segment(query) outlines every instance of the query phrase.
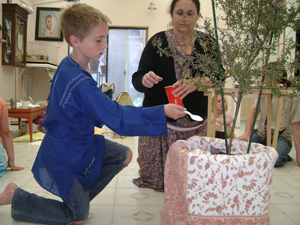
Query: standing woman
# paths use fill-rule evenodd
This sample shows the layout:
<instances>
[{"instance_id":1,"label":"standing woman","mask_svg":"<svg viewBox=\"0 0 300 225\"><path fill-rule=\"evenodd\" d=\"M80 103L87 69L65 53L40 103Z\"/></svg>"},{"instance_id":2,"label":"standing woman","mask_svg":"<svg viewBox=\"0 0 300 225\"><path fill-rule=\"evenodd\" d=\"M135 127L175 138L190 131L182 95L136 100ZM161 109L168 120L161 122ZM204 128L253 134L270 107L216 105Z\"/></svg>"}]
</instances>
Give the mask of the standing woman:
<instances>
[{"instance_id":1,"label":"standing woman","mask_svg":"<svg viewBox=\"0 0 300 225\"><path fill-rule=\"evenodd\" d=\"M202 70L191 62L189 58L207 54L199 41L198 37L208 37L203 33L195 30L196 23L200 16L200 4L199 0L172 0L170 8L170 15L172 20L173 28L156 34L149 40L143 51L139 64L138 71L133 74L132 78L132 82L136 90L144 94L143 107L149 107L168 103L165 87L171 85L176 88L174 92L176 97L181 95L184 107L193 114L199 115L203 118L207 118L207 113L208 97L203 95L203 92L197 91L198 87L191 82L185 79L185 71L191 71L190 76L201 78L202 82L209 83L209 78L204 75ZM159 191L164 191L164 171L166 158L170 145L179 140L185 140L192 136L197 135L203 136L206 135L206 119L201 122L194 121L188 115L175 121L171 119L168 120L168 135L157 137L139 137L138 148L138 162L140 167L139 171L140 177L132 181L138 186L150 188ZM171 50L172 55L160 54L159 49Z\"/></svg>"}]
</instances>

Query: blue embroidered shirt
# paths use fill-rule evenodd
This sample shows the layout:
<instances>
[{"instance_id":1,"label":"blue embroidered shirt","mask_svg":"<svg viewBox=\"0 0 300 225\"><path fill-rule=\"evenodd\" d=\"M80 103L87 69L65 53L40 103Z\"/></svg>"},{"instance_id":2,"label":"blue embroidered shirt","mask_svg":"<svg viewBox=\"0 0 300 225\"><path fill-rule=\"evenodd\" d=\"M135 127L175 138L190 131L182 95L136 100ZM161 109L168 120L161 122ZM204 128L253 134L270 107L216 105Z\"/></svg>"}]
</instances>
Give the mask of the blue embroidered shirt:
<instances>
[{"instance_id":1,"label":"blue embroidered shirt","mask_svg":"<svg viewBox=\"0 0 300 225\"><path fill-rule=\"evenodd\" d=\"M69 200L73 177L77 178L86 191L95 182L100 173L102 161L105 149L105 140L103 136L94 134L94 126L100 127L104 124L111 129L121 135L136 136L159 136L167 134L166 119L163 105L148 108L128 106L123 106L110 99L98 88L96 83L89 73L85 70L68 55L61 62L53 78L50 91L49 100L43 125L46 130L46 134L43 140L32 169L35 178L42 187L65 200Z\"/></svg>"}]
</instances>

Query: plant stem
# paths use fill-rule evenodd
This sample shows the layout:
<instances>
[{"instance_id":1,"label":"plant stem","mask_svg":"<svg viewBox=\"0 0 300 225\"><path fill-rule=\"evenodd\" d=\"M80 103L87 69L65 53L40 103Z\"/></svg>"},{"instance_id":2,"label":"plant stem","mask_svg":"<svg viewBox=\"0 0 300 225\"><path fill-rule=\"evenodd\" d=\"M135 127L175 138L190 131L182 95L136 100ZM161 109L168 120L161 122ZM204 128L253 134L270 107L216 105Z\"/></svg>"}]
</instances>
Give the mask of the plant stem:
<instances>
[{"instance_id":1,"label":"plant stem","mask_svg":"<svg viewBox=\"0 0 300 225\"><path fill-rule=\"evenodd\" d=\"M253 134L255 126L256 121L259 107L261 98L262 90L261 88L259 94L259 95L256 108L255 114L252 127L250 136L249 143L247 151L248 155L250 151L251 141ZM273 44L272 43L273 33L271 32L269 45ZM266 57L266 64L267 64L270 57L270 53L268 53ZM262 81L262 85L264 84L265 76L265 74L263 74Z\"/></svg>"},{"instance_id":2,"label":"plant stem","mask_svg":"<svg viewBox=\"0 0 300 225\"><path fill-rule=\"evenodd\" d=\"M235 114L233 118L232 127L230 136L229 147L229 154L231 153L231 149L232 145L233 136L237 120L238 115L240 108L243 94L242 96L242 93L240 89L238 92L237 102L236 100L236 105Z\"/></svg>"},{"instance_id":3,"label":"plant stem","mask_svg":"<svg viewBox=\"0 0 300 225\"><path fill-rule=\"evenodd\" d=\"M217 53L218 63L218 68L220 77L223 77L221 66L220 47L219 49L218 36L216 20L215 5L214 0L212 0L212 7L213 13L214 23L216 42ZM225 114L225 110L223 110L224 126L225 137L226 153L228 156L229 152L227 140L226 123ZM224 104L224 96L223 89L221 86L221 91L222 103L223 109L225 109Z\"/></svg>"}]
</instances>

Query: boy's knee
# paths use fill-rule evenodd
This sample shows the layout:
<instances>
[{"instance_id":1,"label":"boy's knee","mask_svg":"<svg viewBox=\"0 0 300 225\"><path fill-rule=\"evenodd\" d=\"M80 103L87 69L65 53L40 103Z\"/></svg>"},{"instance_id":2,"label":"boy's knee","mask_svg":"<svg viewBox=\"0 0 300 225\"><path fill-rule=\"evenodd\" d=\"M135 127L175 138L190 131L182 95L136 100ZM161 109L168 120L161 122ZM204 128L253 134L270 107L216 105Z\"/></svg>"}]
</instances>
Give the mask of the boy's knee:
<instances>
[{"instance_id":1,"label":"boy's knee","mask_svg":"<svg viewBox=\"0 0 300 225\"><path fill-rule=\"evenodd\" d=\"M133 154L131 150L129 149L125 163L126 166L131 162Z\"/></svg>"}]
</instances>

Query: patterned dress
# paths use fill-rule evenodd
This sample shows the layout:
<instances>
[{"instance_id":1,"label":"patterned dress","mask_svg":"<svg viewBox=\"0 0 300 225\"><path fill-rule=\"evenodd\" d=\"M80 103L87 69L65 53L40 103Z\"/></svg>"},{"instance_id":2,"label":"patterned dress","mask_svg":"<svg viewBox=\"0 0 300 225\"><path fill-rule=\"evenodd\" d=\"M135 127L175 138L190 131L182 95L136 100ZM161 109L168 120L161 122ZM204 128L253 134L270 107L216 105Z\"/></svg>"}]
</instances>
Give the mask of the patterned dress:
<instances>
[{"instance_id":1,"label":"patterned dress","mask_svg":"<svg viewBox=\"0 0 300 225\"><path fill-rule=\"evenodd\" d=\"M167 155L170 146L178 140L185 140L194 135L206 136L207 124L206 120L207 114L207 105L208 99L201 91L194 91L183 99L183 105L192 113L200 116L205 119L200 122L191 120L189 116L176 120L176 121L169 119L167 124L168 128L168 135L164 136L154 137L145 136L139 137L138 148L138 156L137 161L140 167L139 172L140 177L132 181L138 186L145 188L151 188L157 191L164 191L164 172ZM168 100L164 88L166 86L173 85L176 81L184 79L184 75L183 71L191 66L185 61L188 55L184 52L178 44L172 30L156 33L149 41L142 54L139 66L138 71L133 74L132 81L135 89L145 94L143 105L146 107L163 104L167 104ZM149 89L142 85L142 77L150 71L152 71L157 75L163 78L163 80ZM165 55L161 55L155 42L157 40L161 41L161 48L168 49L176 54L178 61ZM191 55L197 54L205 54L204 50L196 40ZM193 71L196 72L201 75L201 71ZM183 60L186 62L182 64Z\"/></svg>"}]
</instances>

